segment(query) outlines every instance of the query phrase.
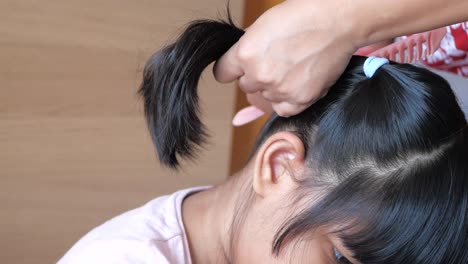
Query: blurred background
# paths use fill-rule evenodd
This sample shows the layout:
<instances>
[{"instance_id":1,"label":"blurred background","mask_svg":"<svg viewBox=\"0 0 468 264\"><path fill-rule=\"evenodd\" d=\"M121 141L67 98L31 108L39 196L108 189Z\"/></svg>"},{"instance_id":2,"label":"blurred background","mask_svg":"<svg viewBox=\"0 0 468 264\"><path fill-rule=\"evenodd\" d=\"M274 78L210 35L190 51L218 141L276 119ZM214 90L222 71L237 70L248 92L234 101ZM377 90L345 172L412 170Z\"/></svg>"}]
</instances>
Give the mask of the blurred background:
<instances>
[{"instance_id":1,"label":"blurred background","mask_svg":"<svg viewBox=\"0 0 468 264\"><path fill-rule=\"evenodd\" d=\"M210 143L197 162L184 164L182 171L173 172L159 166L142 114L142 102L137 94L143 66L151 54L175 38L190 20L202 18L221 18L225 15L227 0L201 0L193 1L171 0L68 0L64 1L2 0L0 4L0 251L0 263L54 263L81 237L91 229L118 214L141 205L158 196L191 186L217 184L243 165L258 130L264 120L233 130L231 123L233 113L246 105L245 97L233 84L222 85L214 81L209 67L200 82L200 95L204 120L212 135ZM281 0L230 0L231 13L238 25L249 26L257 16Z\"/></svg>"},{"instance_id":2,"label":"blurred background","mask_svg":"<svg viewBox=\"0 0 468 264\"><path fill-rule=\"evenodd\" d=\"M214 184L229 176L232 130L231 122L235 103L235 86L217 84L208 69L200 83L203 116L212 136L210 144L196 163L186 164L180 172L173 172L159 166L142 114L142 102L136 94L145 62L152 53L176 37L186 23L194 19L224 17L227 1L219 0L184 1L180 0L101 0L97 1L85 0L50 1L2 0L0 4L0 255L0 263L54 263L85 233L106 220L131 208L137 207L158 196L191 186ZM230 0L230 8L235 21L242 26L243 0Z\"/></svg>"},{"instance_id":3,"label":"blurred background","mask_svg":"<svg viewBox=\"0 0 468 264\"><path fill-rule=\"evenodd\" d=\"M195 163L184 164L182 170L174 172L160 166L147 130L142 110L142 101L137 94L143 68L150 55L175 38L191 20L203 18L224 18L228 0L201 0L193 1L171 0L68 0L64 1L4 0L0 2L0 251L0 263L54 263L81 237L94 227L123 212L142 205L153 198L191 186L215 184L224 180L233 172L242 167L257 133L265 119L239 128L232 128L231 120L235 111L247 105L244 94L233 85L221 85L215 81L208 67L199 84L203 119L211 133L210 143ZM265 10L282 1L278 0L230 0L230 9L235 22L240 26L248 26Z\"/></svg>"}]
</instances>

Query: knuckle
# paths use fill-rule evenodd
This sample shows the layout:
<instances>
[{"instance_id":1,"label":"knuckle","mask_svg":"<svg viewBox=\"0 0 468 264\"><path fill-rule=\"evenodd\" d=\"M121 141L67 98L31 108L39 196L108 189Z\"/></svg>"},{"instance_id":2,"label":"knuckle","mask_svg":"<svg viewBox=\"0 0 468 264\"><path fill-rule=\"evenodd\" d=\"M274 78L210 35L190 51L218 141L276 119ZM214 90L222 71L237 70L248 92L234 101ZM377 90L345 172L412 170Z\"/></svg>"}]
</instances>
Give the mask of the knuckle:
<instances>
[{"instance_id":1,"label":"knuckle","mask_svg":"<svg viewBox=\"0 0 468 264\"><path fill-rule=\"evenodd\" d=\"M274 111L280 116L285 117L290 117L298 114L305 110L308 107L305 105L300 105L288 102L281 102L283 103L274 104L273 107Z\"/></svg>"},{"instance_id":2,"label":"knuckle","mask_svg":"<svg viewBox=\"0 0 468 264\"><path fill-rule=\"evenodd\" d=\"M238 60L244 63L249 62L254 58L256 53L255 46L248 44L250 43L244 42L240 42L238 48L236 52L236 57L237 55Z\"/></svg>"},{"instance_id":3,"label":"knuckle","mask_svg":"<svg viewBox=\"0 0 468 264\"><path fill-rule=\"evenodd\" d=\"M252 45L249 43L244 42L239 44L236 55L238 59L242 64L247 65L249 70L248 74L253 82L256 82L260 84L264 84L269 85L277 83L278 79L274 72L274 69L272 64L258 58L258 54L263 54L256 45Z\"/></svg>"},{"instance_id":4,"label":"knuckle","mask_svg":"<svg viewBox=\"0 0 468 264\"><path fill-rule=\"evenodd\" d=\"M286 85L281 85L276 88L276 92L281 95L284 96L288 96L288 98L291 94L291 88Z\"/></svg>"},{"instance_id":5,"label":"knuckle","mask_svg":"<svg viewBox=\"0 0 468 264\"><path fill-rule=\"evenodd\" d=\"M281 105L278 105L273 107L274 111L280 116L285 117L289 117L293 114L292 113L291 109L288 109L288 108Z\"/></svg>"},{"instance_id":6,"label":"knuckle","mask_svg":"<svg viewBox=\"0 0 468 264\"><path fill-rule=\"evenodd\" d=\"M254 82L244 77L241 77L239 80L238 84L240 89L245 92L247 93L251 93L254 92L258 89Z\"/></svg>"},{"instance_id":7,"label":"knuckle","mask_svg":"<svg viewBox=\"0 0 468 264\"><path fill-rule=\"evenodd\" d=\"M295 90L291 95L291 101L299 105L310 105L320 99L323 92L324 91L315 90L314 91L315 87L311 87L307 85L306 84L307 89L295 89Z\"/></svg>"},{"instance_id":8,"label":"knuckle","mask_svg":"<svg viewBox=\"0 0 468 264\"><path fill-rule=\"evenodd\" d=\"M313 101L315 101L315 98L313 98L306 96L296 96L294 101L298 104L301 105L305 105L309 104Z\"/></svg>"},{"instance_id":9,"label":"knuckle","mask_svg":"<svg viewBox=\"0 0 468 264\"><path fill-rule=\"evenodd\" d=\"M263 65L258 68L260 68L257 72L256 77L256 81L262 84L273 85L276 81L275 75L272 72L266 65Z\"/></svg>"}]
</instances>

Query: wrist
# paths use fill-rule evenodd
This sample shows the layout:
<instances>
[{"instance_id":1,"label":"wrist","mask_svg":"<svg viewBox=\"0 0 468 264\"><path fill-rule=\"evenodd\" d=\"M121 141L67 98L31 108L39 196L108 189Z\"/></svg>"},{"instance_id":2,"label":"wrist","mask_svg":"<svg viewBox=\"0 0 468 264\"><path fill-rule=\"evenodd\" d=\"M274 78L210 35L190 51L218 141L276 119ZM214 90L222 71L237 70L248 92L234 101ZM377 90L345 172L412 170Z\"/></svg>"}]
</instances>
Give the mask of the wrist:
<instances>
[{"instance_id":1,"label":"wrist","mask_svg":"<svg viewBox=\"0 0 468 264\"><path fill-rule=\"evenodd\" d=\"M288 0L283 3L289 5L296 14L296 17L300 17L306 19L301 22L306 25L310 25L310 30L314 35L318 32L328 35L327 39L332 42L339 43L341 47L346 47L346 52L352 54L367 42L368 30L362 27L362 21L357 8L354 2L360 0L332 0L324 2L323 0Z\"/></svg>"},{"instance_id":2,"label":"wrist","mask_svg":"<svg viewBox=\"0 0 468 264\"><path fill-rule=\"evenodd\" d=\"M337 24L335 27L338 30L337 34L341 35L340 41L351 44L352 54L360 48L369 44L372 43L370 39L371 33L373 29L368 25L366 23L366 18L362 12L361 8L355 3L361 1L355 0L336 0L332 1L335 5L335 10L336 10L334 18Z\"/></svg>"},{"instance_id":3,"label":"wrist","mask_svg":"<svg viewBox=\"0 0 468 264\"><path fill-rule=\"evenodd\" d=\"M378 1L366 0L333 0L330 2L339 2L343 7L341 17L349 23L348 31L354 36L351 39L354 45L360 47L369 45L374 43L404 35L413 34L430 30L466 20L468 7L468 1L464 0L418 0L404 1L382 0Z\"/></svg>"}]
</instances>

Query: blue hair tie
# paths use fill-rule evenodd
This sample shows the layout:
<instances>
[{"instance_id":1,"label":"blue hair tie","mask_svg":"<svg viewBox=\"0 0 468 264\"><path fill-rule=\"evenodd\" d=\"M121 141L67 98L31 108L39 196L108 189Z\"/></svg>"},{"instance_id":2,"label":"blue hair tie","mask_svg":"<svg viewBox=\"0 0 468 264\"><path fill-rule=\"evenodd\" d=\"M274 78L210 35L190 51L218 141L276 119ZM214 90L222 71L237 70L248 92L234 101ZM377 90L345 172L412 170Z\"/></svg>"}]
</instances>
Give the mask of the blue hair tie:
<instances>
[{"instance_id":1,"label":"blue hair tie","mask_svg":"<svg viewBox=\"0 0 468 264\"><path fill-rule=\"evenodd\" d=\"M389 60L385 58L376 57L374 56L370 56L372 57L368 57L365 61L363 67L364 72L367 78L372 78L375 73L382 65L390 63L389 62Z\"/></svg>"}]
</instances>

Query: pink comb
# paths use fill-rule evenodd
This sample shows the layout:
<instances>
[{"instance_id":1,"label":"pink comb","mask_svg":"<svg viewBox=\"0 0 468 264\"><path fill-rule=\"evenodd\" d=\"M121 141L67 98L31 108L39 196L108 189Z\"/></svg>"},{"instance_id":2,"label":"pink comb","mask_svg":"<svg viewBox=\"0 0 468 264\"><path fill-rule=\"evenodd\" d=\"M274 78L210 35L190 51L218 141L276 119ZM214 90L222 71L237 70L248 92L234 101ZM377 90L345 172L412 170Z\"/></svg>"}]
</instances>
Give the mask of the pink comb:
<instances>
[{"instance_id":1,"label":"pink comb","mask_svg":"<svg viewBox=\"0 0 468 264\"><path fill-rule=\"evenodd\" d=\"M403 39L390 45L386 46L371 53L369 56L383 57L395 62L402 63L412 63L420 60L424 60L428 56L436 51L440 46L442 40L446 34L446 28L441 28L423 33L414 34Z\"/></svg>"}]
</instances>

